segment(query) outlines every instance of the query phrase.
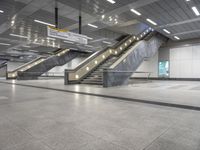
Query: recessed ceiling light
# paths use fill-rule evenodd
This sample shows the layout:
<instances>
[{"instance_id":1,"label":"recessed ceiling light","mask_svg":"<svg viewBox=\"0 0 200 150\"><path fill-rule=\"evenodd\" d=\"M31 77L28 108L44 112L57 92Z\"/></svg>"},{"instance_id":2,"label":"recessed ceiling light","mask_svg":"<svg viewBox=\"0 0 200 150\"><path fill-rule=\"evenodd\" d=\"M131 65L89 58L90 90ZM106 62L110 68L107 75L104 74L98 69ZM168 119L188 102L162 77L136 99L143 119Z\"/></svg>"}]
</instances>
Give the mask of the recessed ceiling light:
<instances>
[{"instance_id":1,"label":"recessed ceiling light","mask_svg":"<svg viewBox=\"0 0 200 150\"><path fill-rule=\"evenodd\" d=\"M155 25L157 25L157 23L148 18L146 20L152 24Z\"/></svg>"},{"instance_id":2,"label":"recessed ceiling light","mask_svg":"<svg viewBox=\"0 0 200 150\"><path fill-rule=\"evenodd\" d=\"M0 45L8 46L12 44L4 43L0 43Z\"/></svg>"},{"instance_id":3,"label":"recessed ceiling light","mask_svg":"<svg viewBox=\"0 0 200 150\"><path fill-rule=\"evenodd\" d=\"M55 25L42 21L35 19L34 21L38 23L46 25L55 27Z\"/></svg>"},{"instance_id":4,"label":"recessed ceiling light","mask_svg":"<svg viewBox=\"0 0 200 150\"><path fill-rule=\"evenodd\" d=\"M4 13L4 11L2 10L0 10L0 13Z\"/></svg>"},{"instance_id":5,"label":"recessed ceiling light","mask_svg":"<svg viewBox=\"0 0 200 150\"><path fill-rule=\"evenodd\" d=\"M171 34L171 32L166 29L163 29L163 31L169 34Z\"/></svg>"},{"instance_id":6,"label":"recessed ceiling light","mask_svg":"<svg viewBox=\"0 0 200 150\"><path fill-rule=\"evenodd\" d=\"M139 16L141 16L141 13L134 9L131 9L132 12Z\"/></svg>"},{"instance_id":7,"label":"recessed ceiling light","mask_svg":"<svg viewBox=\"0 0 200 150\"><path fill-rule=\"evenodd\" d=\"M199 17L200 13L197 8L198 7L193 6L195 7L192 7L192 9L197 17L198 15Z\"/></svg>"},{"instance_id":8,"label":"recessed ceiling light","mask_svg":"<svg viewBox=\"0 0 200 150\"><path fill-rule=\"evenodd\" d=\"M92 24L88 24L88 26L90 26L94 28L98 28L98 26Z\"/></svg>"},{"instance_id":9,"label":"recessed ceiling light","mask_svg":"<svg viewBox=\"0 0 200 150\"><path fill-rule=\"evenodd\" d=\"M180 38L176 36L174 36L175 39L180 40Z\"/></svg>"},{"instance_id":10,"label":"recessed ceiling light","mask_svg":"<svg viewBox=\"0 0 200 150\"><path fill-rule=\"evenodd\" d=\"M186 2L189 2L191 0L186 0Z\"/></svg>"},{"instance_id":11,"label":"recessed ceiling light","mask_svg":"<svg viewBox=\"0 0 200 150\"><path fill-rule=\"evenodd\" d=\"M106 0L112 4L113 4L117 3L113 0Z\"/></svg>"},{"instance_id":12,"label":"recessed ceiling light","mask_svg":"<svg viewBox=\"0 0 200 150\"><path fill-rule=\"evenodd\" d=\"M27 38L29 37L25 36L14 34L10 34L10 36L18 37L23 38Z\"/></svg>"},{"instance_id":13,"label":"recessed ceiling light","mask_svg":"<svg viewBox=\"0 0 200 150\"><path fill-rule=\"evenodd\" d=\"M102 15L102 19L106 18L105 17L105 15Z\"/></svg>"}]
</instances>

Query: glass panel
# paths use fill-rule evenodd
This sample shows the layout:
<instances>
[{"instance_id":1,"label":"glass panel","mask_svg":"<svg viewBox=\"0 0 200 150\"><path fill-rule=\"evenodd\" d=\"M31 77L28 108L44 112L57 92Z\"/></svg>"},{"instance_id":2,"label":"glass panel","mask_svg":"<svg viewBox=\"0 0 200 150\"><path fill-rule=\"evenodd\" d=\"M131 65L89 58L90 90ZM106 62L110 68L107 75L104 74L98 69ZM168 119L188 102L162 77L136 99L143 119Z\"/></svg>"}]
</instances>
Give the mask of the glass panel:
<instances>
[{"instance_id":1,"label":"glass panel","mask_svg":"<svg viewBox=\"0 0 200 150\"><path fill-rule=\"evenodd\" d=\"M160 61L159 64L159 77L169 77L169 61Z\"/></svg>"}]
</instances>

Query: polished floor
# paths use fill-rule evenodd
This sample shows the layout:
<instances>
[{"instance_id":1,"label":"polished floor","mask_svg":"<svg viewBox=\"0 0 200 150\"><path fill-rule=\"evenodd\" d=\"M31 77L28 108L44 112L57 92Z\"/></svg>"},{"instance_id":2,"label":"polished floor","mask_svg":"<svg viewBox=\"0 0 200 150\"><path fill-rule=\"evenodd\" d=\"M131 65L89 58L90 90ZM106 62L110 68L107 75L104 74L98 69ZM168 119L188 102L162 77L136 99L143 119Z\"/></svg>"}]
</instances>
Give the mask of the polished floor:
<instances>
[{"instance_id":1,"label":"polished floor","mask_svg":"<svg viewBox=\"0 0 200 150\"><path fill-rule=\"evenodd\" d=\"M46 89L10 84L0 83L0 150L200 150L200 111L168 107L122 100L92 96L48 89ZM142 89L147 91L152 89L157 90L159 94L161 89L167 87L168 91L174 92L183 97L188 92L192 92L191 97L198 99L198 90L192 90L195 87L200 85L194 84L194 87L190 86L194 83L188 82L163 82L149 82L120 87L111 88L109 92L115 91L119 91L127 89L131 90L126 92L133 93L134 86L138 93L140 86L140 95L148 95ZM68 86L69 89L83 90L84 88L90 92L99 89L104 90L100 87L88 86ZM52 86L54 82L44 81L29 81L37 85ZM175 84L180 84L189 85L182 88L170 88L175 86ZM59 81L54 81L55 86L59 89ZM166 94L159 98L166 99ZM160 86L165 83L170 86ZM143 88L145 86L148 88Z\"/></svg>"}]
</instances>

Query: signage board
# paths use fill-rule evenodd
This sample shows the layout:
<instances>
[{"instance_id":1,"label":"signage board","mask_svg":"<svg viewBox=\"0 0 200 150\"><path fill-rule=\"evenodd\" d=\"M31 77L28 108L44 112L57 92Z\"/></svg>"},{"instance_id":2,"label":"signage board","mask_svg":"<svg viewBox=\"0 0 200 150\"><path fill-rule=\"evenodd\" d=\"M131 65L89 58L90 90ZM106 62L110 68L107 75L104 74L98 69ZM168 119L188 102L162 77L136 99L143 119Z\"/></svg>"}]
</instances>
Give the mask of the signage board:
<instances>
[{"instance_id":1,"label":"signage board","mask_svg":"<svg viewBox=\"0 0 200 150\"><path fill-rule=\"evenodd\" d=\"M88 44L88 39L86 35L77 34L77 33L70 32L67 30L58 29L53 27L49 27L48 25L47 29L47 33L49 37L52 37L61 39L69 41L78 43L83 44Z\"/></svg>"}]
</instances>

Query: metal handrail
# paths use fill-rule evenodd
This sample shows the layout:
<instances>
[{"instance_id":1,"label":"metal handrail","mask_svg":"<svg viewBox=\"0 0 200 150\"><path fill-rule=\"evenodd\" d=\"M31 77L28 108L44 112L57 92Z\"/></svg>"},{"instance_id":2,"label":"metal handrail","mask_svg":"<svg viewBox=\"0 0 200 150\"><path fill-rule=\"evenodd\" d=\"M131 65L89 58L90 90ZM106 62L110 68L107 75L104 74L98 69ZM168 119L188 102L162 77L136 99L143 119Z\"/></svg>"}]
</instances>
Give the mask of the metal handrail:
<instances>
[{"instance_id":1,"label":"metal handrail","mask_svg":"<svg viewBox=\"0 0 200 150\"><path fill-rule=\"evenodd\" d=\"M133 51L134 51L141 42L146 41L152 38L156 33L157 32L149 32L147 36L144 38L143 37L143 41L140 41L137 43L129 50L117 60L109 67L109 69L113 69L123 61L125 62L126 61L126 57Z\"/></svg>"}]
</instances>

